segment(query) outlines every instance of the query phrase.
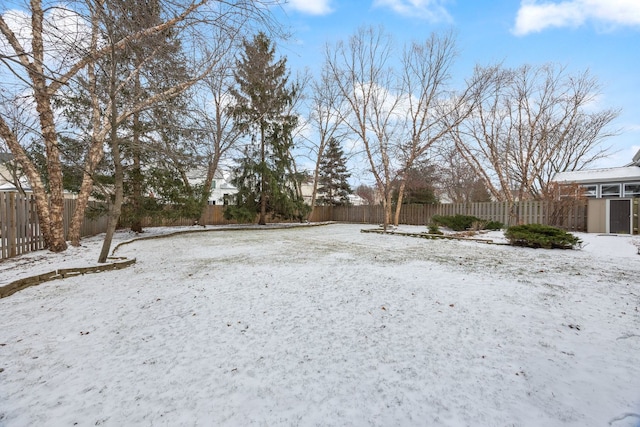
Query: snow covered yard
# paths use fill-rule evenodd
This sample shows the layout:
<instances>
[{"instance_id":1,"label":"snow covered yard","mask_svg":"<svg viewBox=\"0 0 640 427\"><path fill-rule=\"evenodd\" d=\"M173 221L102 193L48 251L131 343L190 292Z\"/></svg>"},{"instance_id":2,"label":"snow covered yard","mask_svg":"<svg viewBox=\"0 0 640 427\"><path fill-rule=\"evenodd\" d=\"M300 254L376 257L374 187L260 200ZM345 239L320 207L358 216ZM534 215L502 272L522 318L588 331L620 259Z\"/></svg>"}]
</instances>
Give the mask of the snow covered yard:
<instances>
[{"instance_id":1,"label":"snow covered yard","mask_svg":"<svg viewBox=\"0 0 640 427\"><path fill-rule=\"evenodd\" d=\"M159 425L286 426L640 426L640 259L632 237L579 235L587 245L576 251L538 250L460 241L434 240L361 233L362 225L334 225L308 228L205 232L136 242L122 246L114 255L138 258L130 268L45 283L0 300L0 426L155 426ZM96 258L100 247L90 240L71 255L40 254L0 264L0 284L28 269L34 271Z\"/></svg>"}]
</instances>

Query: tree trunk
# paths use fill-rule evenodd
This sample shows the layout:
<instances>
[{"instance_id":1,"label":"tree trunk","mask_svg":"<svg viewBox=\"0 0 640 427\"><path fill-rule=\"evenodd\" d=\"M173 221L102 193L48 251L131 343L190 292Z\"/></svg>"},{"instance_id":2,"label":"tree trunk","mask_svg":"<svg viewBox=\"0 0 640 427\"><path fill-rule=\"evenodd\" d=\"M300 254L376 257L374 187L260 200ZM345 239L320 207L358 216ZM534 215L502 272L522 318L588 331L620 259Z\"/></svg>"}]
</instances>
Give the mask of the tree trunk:
<instances>
[{"instance_id":1,"label":"tree trunk","mask_svg":"<svg viewBox=\"0 0 640 427\"><path fill-rule=\"evenodd\" d=\"M85 162L82 181L76 202L76 206L71 220L68 237L72 246L79 246L81 237L81 227L83 223L87 205L93 186L93 173L104 155L103 145L104 133L100 133L101 127L101 118L100 103L97 90L97 80L95 72L95 62L87 64L88 85L90 94L92 111L91 113L92 135L91 144ZM92 27L91 48L93 52L97 49L98 31L98 21L96 13L92 13L91 17Z\"/></svg>"},{"instance_id":2,"label":"tree trunk","mask_svg":"<svg viewBox=\"0 0 640 427\"><path fill-rule=\"evenodd\" d=\"M398 191L398 198L396 207L395 212L394 220L394 224L396 227L399 225L399 221L401 210L403 199L404 193L406 186L406 181L404 178L401 182L400 187Z\"/></svg>"},{"instance_id":3,"label":"tree trunk","mask_svg":"<svg viewBox=\"0 0 640 427\"><path fill-rule=\"evenodd\" d=\"M143 232L141 219L142 215L142 178L141 163L140 148L139 113L135 113L133 116L133 129L132 148L133 162L131 175L132 187L131 201L132 205L132 216L131 231L139 233Z\"/></svg>"},{"instance_id":4,"label":"tree trunk","mask_svg":"<svg viewBox=\"0 0 640 427\"><path fill-rule=\"evenodd\" d=\"M124 197L123 192L124 175L120 155L119 144L117 140L117 136L112 133L112 138L116 137L115 141L112 139L112 153L114 158L114 179L115 193L113 202L110 207L107 229L99 257L98 262L104 264L107 260L113 239L121 213Z\"/></svg>"},{"instance_id":5,"label":"tree trunk","mask_svg":"<svg viewBox=\"0 0 640 427\"><path fill-rule=\"evenodd\" d=\"M91 174L85 170L78 195L69 230L69 240L71 241L71 245L76 247L80 245L81 234L81 229L84 219L89 197L93 188L93 179ZM101 149L99 155L100 159L103 154Z\"/></svg>"},{"instance_id":6,"label":"tree trunk","mask_svg":"<svg viewBox=\"0 0 640 427\"><path fill-rule=\"evenodd\" d=\"M49 227L49 237L48 248L54 252L63 252L67 247L64 232L64 202L62 172L58 142L53 111L51 105L51 99L44 72L43 12L41 3L37 1L32 1L32 45L34 61L28 69L29 76L33 83L32 89L41 128L42 135L45 145L47 160L47 169L49 181L48 219L45 211L43 217L39 217L41 226ZM44 204L43 199L47 196L40 194L40 204ZM37 213L40 215L40 208Z\"/></svg>"},{"instance_id":7,"label":"tree trunk","mask_svg":"<svg viewBox=\"0 0 640 427\"><path fill-rule=\"evenodd\" d=\"M117 75L115 49L112 45L112 51L109 92L111 112L110 113L110 142L114 165L114 200L110 207L107 229L99 257L97 262L102 263L106 262L110 250L113 237L120 217L124 194L123 186L124 180L124 174L121 159L119 142L118 138L117 103L116 105L117 89L116 79Z\"/></svg>"},{"instance_id":8,"label":"tree trunk","mask_svg":"<svg viewBox=\"0 0 640 427\"><path fill-rule=\"evenodd\" d=\"M142 204L142 179L143 181L141 166L141 152L140 137L141 135L140 112L136 111L133 115L133 134L131 150L132 150L133 163L131 179L132 183L132 192L131 196L132 208L132 216L131 231L138 233L143 233L141 217L143 213ZM134 98L137 102L140 98L140 77L137 73L134 84ZM136 65L141 61L136 59Z\"/></svg>"},{"instance_id":9,"label":"tree trunk","mask_svg":"<svg viewBox=\"0 0 640 427\"><path fill-rule=\"evenodd\" d=\"M266 181L265 177L266 161L265 134L264 126L265 125L261 124L261 169L262 167L261 176L260 206L260 214L258 224L261 225L266 225L266 207L267 203L266 192Z\"/></svg>"},{"instance_id":10,"label":"tree trunk","mask_svg":"<svg viewBox=\"0 0 640 427\"><path fill-rule=\"evenodd\" d=\"M29 180L36 201L37 213L41 231L45 244L47 248L52 240L50 226L48 197L45 188L39 173L33 164L29 159L26 153L5 121L0 116L0 136L8 145L16 160L23 170Z\"/></svg>"}]
</instances>

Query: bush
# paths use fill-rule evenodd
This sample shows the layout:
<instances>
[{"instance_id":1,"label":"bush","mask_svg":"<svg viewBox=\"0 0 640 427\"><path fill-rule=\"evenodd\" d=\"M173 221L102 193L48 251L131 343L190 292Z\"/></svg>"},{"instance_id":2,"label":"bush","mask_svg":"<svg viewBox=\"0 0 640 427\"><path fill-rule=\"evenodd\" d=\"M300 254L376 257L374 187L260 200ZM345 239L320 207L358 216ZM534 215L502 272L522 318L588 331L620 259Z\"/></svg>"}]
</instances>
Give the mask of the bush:
<instances>
[{"instance_id":1,"label":"bush","mask_svg":"<svg viewBox=\"0 0 640 427\"><path fill-rule=\"evenodd\" d=\"M498 221L489 221L485 224L484 229L489 230L501 230L503 227L504 229L504 224Z\"/></svg>"},{"instance_id":2,"label":"bush","mask_svg":"<svg viewBox=\"0 0 640 427\"><path fill-rule=\"evenodd\" d=\"M446 216L436 215L432 217L433 224L438 224L449 228L455 231L463 231L471 229L474 230L499 230L503 228L503 224L499 222L483 220L474 216L462 215L458 214L453 216Z\"/></svg>"},{"instance_id":3,"label":"bush","mask_svg":"<svg viewBox=\"0 0 640 427\"><path fill-rule=\"evenodd\" d=\"M433 223L429 225L428 229L428 233L431 234L442 235L443 233L439 228L437 224Z\"/></svg>"},{"instance_id":4,"label":"bush","mask_svg":"<svg viewBox=\"0 0 640 427\"><path fill-rule=\"evenodd\" d=\"M228 205L224 210L223 217L228 220L234 220L240 223L250 223L255 222L257 214L255 210L248 208L244 206Z\"/></svg>"},{"instance_id":5,"label":"bush","mask_svg":"<svg viewBox=\"0 0 640 427\"><path fill-rule=\"evenodd\" d=\"M473 216L462 215L458 215L460 214L452 216L445 216L437 215L433 216L432 221L436 224L447 227L455 231L463 231L472 228L474 222L482 221L478 218Z\"/></svg>"},{"instance_id":6,"label":"bush","mask_svg":"<svg viewBox=\"0 0 640 427\"><path fill-rule=\"evenodd\" d=\"M572 249L581 243L580 239L570 233L556 227L549 226L538 224L528 224L509 227L505 232L505 236L511 245L535 248L543 248L550 249L554 248L565 249Z\"/></svg>"}]
</instances>

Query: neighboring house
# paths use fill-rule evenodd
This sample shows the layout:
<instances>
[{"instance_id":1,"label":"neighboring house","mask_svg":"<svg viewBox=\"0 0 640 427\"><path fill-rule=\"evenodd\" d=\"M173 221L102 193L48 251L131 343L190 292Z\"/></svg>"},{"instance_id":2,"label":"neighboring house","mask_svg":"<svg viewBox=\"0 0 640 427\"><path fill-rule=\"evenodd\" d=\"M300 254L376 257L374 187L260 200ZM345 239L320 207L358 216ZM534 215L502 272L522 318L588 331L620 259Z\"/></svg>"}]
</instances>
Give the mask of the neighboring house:
<instances>
[{"instance_id":1,"label":"neighboring house","mask_svg":"<svg viewBox=\"0 0 640 427\"><path fill-rule=\"evenodd\" d=\"M310 178L301 184L301 190L304 201L307 205L311 205L312 196L313 192L313 179ZM350 205L354 206L358 206L366 204L365 200L361 197L357 195L353 194L349 194L348 197ZM321 193L317 193L316 198L321 197Z\"/></svg>"},{"instance_id":2,"label":"neighboring house","mask_svg":"<svg viewBox=\"0 0 640 427\"><path fill-rule=\"evenodd\" d=\"M349 194L348 196L350 205L355 206L359 206L366 205L367 203L361 196L354 194Z\"/></svg>"},{"instance_id":3,"label":"neighboring house","mask_svg":"<svg viewBox=\"0 0 640 427\"><path fill-rule=\"evenodd\" d=\"M577 184L584 189L584 195L589 198L588 203L588 217L587 232L603 233L639 234L638 218L640 195L640 150L631 161L628 165L621 167L557 173L553 180L560 184Z\"/></svg>"},{"instance_id":4,"label":"neighboring house","mask_svg":"<svg viewBox=\"0 0 640 427\"><path fill-rule=\"evenodd\" d=\"M10 153L4 152L0 152L0 191L17 191L16 183L18 183L21 190L29 193L31 190L30 186L26 177L21 174L14 162L14 156Z\"/></svg>"},{"instance_id":5,"label":"neighboring house","mask_svg":"<svg viewBox=\"0 0 640 427\"><path fill-rule=\"evenodd\" d=\"M217 170L214 175L214 178L211 185L211 191L208 200L208 205L223 205L228 204L229 198L238 193L238 189L228 181L220 170ZM198 169L199 170L193 170L187 173L187 178L192 185L202 185L206 176L206 171Z\"/></svg>"}]
</instances>

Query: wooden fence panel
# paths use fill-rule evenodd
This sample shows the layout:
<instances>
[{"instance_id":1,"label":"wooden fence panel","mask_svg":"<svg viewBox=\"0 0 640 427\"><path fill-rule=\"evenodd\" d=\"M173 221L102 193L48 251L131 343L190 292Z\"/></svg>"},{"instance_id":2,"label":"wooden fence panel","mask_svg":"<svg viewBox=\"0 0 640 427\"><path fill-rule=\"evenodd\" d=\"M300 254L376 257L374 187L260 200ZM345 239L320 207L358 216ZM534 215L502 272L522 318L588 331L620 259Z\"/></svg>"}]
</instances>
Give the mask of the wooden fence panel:
<instances>
[{"instance_id":1,"label":"wooden fence panel","mask_svg":"<svg viewBox=\"0 0 640 427\"><path fill-rule=\"evenodd\" d=\"M25 196L15 192L0 192L0 259L14 257L26 253L44 248L44 240L40 234L37 219L35 203L35 199L29 195Z\"/></svg>"},{"instance_id":2,"label":"wooden fence panel","mask_svg":"<svg viewBox=\"0 0 640 427\"><path fill-rule=\"evenodd\" d=\"M401 210L399 223L413 225L427 225L431 223L434 215L449 216L458 214L475 216L484 220L499 221L506 226L537 223L557 226L574 231L586 231L586 223L587 207L586 202L579 201L571 205L561 206L555 202L535 201L526 201L511 204L507 202L492 202L428 205L403 205ZM311 216L311 221L330 221L375 224L381 224L385 218L382 206L376 206L350 206L332 207L324 206L315 208Z\"/></svg>"},{"instance_id":3,"label":"wooden fence panel","mask_svg":"<svg viewBox=\"0 0 640 427\"><path fill-rule=\"evenodd\" d=\"M34 251L44 249L44 239L41 233L36 207L35 198L32 194L23 195L15 192L0 192L0 259L8 258ZM81 236L84 237L101 233L106 231L107 217L103 216L97 218L85 219L81 228ZM76 205L76 199L65 199L64 204L64 215L63 220L65 235L68 235L71 218ZM90 202L90 206L94 203Z\"/></svg>"},{"instance_id":4,"label":"wooden fence panel","mask_svg":"<svg viewBox=\"0 0 640 427\"><path fill-rule=\"evenodd\" d=\"M498 221L506 225L538 223L552 225L575 231L586 231L587 217L587 205L584 201L565 201L556 202L527 201L510 204L505 202L492 202L430 205L403 205L400 214L400 223L426 226L430 224L434 215L472 215L482 219ZM40 232L34 199L32 195L23 196L15 192L0 192L0 260L43 248L44 242ZM316 206L310 216L311 222L333 221L366 224L381 224L385 221L383 207L379 205L366 205L362 206ZM214 205L206 207L198 222L202 225L221 225L237 223L224 218L224 206ZM81 231L83 237L106 232L107 216L95 218L85 218ZM170 219L147 218L143 220L143 227L160 226L188 226L195 225L193 219L186 218ZM65 233L68 233L71 216L75 207L76 200L69 199L65 201Z\"/></svg>"}]
</instances>

